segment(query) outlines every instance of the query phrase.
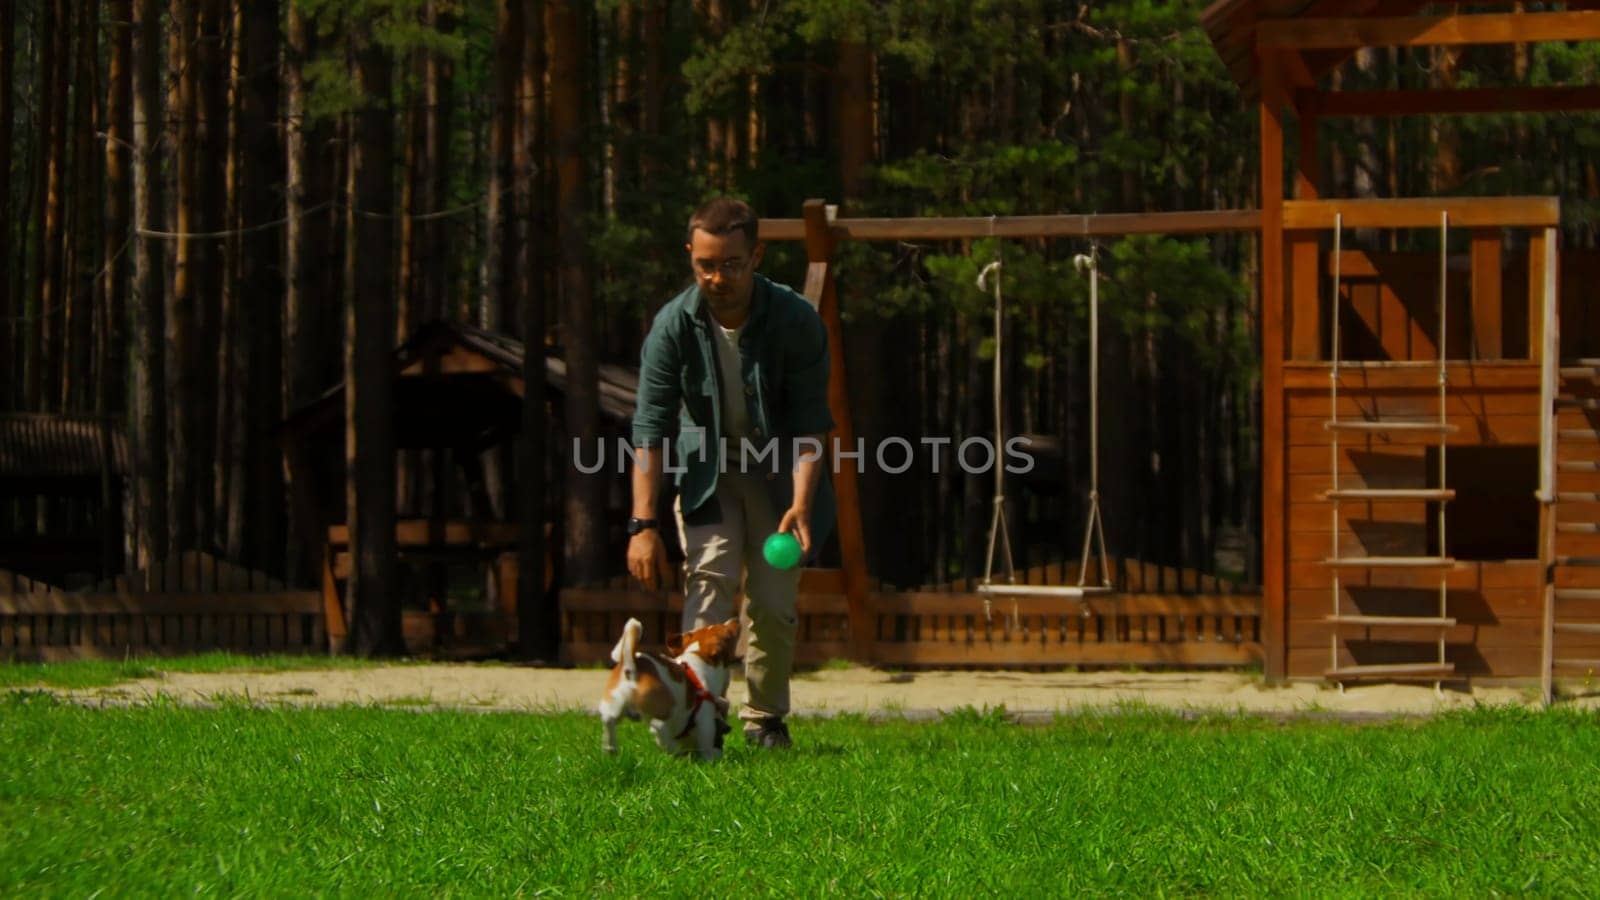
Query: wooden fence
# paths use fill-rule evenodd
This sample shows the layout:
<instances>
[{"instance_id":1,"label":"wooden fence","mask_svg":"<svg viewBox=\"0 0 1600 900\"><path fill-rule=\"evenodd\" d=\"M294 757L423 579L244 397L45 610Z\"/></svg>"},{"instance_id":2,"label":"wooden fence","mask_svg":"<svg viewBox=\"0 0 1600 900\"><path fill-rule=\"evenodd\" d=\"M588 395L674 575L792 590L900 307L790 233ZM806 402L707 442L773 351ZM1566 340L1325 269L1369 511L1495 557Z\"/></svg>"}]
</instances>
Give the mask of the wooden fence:
<instances>
[{"instance_id":1,"label":"wooden fence","mask_svg":"<svg viewBox=\"0 0 1600 900\"><path fill-rule=\"evenodd\" d=\"M86 590L67 592L0 569L0 658L38 661L90 657L119 657L222 650L244 653L323 653L327 647L320 593L294 590L264 575L198 552L185 552L147 570L116 578Z\"/></svg>"},{"instance_id":2,"label":"wooden fence","mask_svg":"<svg viewBox=\"0 0 1600 900\"><path fill-rule=\"evenodd\" d=\"M974 592L971 580L903 592L872 585L867 607L875 632L870 645L871 663L901 667L975 667L982 668L1094 666L1208 667L1249 665L1261 660L1261 596L1188 570L1119 564L1118 592L1083 598L993 598L986 616L983 595ZM667 634L678 630L682 604L681 583L659 592L642 591L620 579L601 588L564 589L560 596L564 659L576 665L606 661L627 617L638 617L644 625L647 646L660 646ZM807 665L850 656L847 603L839 570L806 570L800 583L798 663ZM1060 566L1045 566L1019 574L1019 584L1076 584Z\"/></svg>"},{"instance_id":3,"label":"wooden fence","mask_svg":"<svg viewBox=\"0 0 1600 900\"><path fill-rule=\"evenodd\" d=\"M1241 666L1260 660L1260 596L1190 571L1118 563L1117 593L1084 598L994 598L989 616L970 580L900 592L874 583L867 601L873 628L871 662L902 667ZM0 658L35 660L192 652L222 648L243 653L328 651L322 596L317 591L296 591L261 575L200 553L185 553L162 565L79 592L65 592L0 570ZM620 579L603 587L560 591L563 660L579 665L605 661L627 617L639 617L645 624L647 646L659 646L678 625L682 604L681 583L664 592L644 592ZM813 664L850 656L847 603L839 570L806 570L801 582L798 663ZM1020 573L1020 584L1075 584L1076 576L1054 565ZM407 615L408 643L418 650L431 641L416 629L429 614Z\"/></svg>"}]
</instances>

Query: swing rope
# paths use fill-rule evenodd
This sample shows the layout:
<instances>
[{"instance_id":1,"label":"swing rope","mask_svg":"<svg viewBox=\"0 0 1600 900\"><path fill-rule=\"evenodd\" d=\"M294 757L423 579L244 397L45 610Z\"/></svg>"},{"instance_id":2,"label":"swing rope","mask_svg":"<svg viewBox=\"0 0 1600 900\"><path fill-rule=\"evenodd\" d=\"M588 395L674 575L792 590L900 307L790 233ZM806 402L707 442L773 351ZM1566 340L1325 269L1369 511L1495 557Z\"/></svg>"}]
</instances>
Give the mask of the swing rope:
<instances>
[{"instance_id":1,"label":"swing rope","mask_svg":"<svg viewBox=\"0 0 1600 900\"><path fill-rule=\"evenodd\" d=\"M1092 543L1098 542L1101 583L1100 587L1107 590L1111 588L1110 569L1104 534L1099 489L1099 367L1098 360L1099 338L1098 313L1098 246L1091 242L1089 254L1076 256L1073 262L1080 272L1087 268L1090 282L1089 326L1090 330L1090 432L1091 472L1089 496L1090 506L1087 516L1080 562L1079 588L1087 587L1087 571Z\"/></svg>"},{"instance_id":2,"label":"swing rope","mask_svg":"<svg viewBox=\"0 0 1600 900\"><path fill-rule=\"evenodd\" d=\"M1087 270L1090 282L1090 421L1091 467L1088 511L1077 587L1057 591L1072 591L1081 602L1085 593L1111 590L1112 585L1100 503L1099 478L1098 280L1097 245L1091 241L1089 253L1076 256L1073 263L1079 272ZM981 589L993 587L995 553L998 546L1003 556L1006 585L1015 585L1015 573L1011 542L1005 516L1004 468L999 462L1004 442L1004 348L1003 247L997 243L994 260L983 268L976 279L978 288L994 295L994 352L993 393L995 448L995 487L985 566ZM1087 581L1091 549L1097 543L1101 585L1090 585ZM992 620L991 594L1007 592L983 590L985 620ZM1012 624L1014 628L1019 622L1018 596L1020 589L1013 594ZM995 232L995 216L990 216L989 233L992 240ZM1050 588L1033 588L1030 593L1049 592ZM1082 611L1085 616L1090 612L1085 604Z\"/></svg>"},{"instance_id":3,"label":"swing rope","mask_svg":"<svg viewBox=\"0 0 1600 900\"><path fill-rule=\"evenodd\" d=\"M1014 563L1005 512L1004 467L1000 462L1003 443L1003 326L1004 306L1001 274L1003 270L1003 245L996 242L995 259L980 271L976 282L980 290L988 290L988 279L993 274L994 316L994 364L993 368L994 458L995 485L983 583L991 585L997 541L1003 548L1006 584L1015 584ZM984 610L986 622L992 618L992 604L989 594L984 594ZM992 241L994 236L996 217L991 215L989 222L989 234ZM1013 598L1013 625L1018 619L1017 601Z\"/></svg>"}]
</instances>

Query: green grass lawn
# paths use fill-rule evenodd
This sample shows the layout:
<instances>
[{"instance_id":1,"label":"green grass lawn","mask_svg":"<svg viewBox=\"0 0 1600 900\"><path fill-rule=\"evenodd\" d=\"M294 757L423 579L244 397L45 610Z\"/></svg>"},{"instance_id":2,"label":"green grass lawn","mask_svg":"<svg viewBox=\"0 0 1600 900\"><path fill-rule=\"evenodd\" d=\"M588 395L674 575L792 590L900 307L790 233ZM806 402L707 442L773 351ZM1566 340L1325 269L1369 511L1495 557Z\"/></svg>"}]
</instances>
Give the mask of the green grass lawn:
<instances>
[{"instance_id":1,"label":"green grass lawn","mask_svg":"<svg viewBox=\"0 0 1600 900\"><path fill-rule=\"evenodd\" d=\"M1217 717L1193 721L1142 712L1066 718L1050 726L1019 727L973 712L933 724L800 720L793 752L759 754L734 737L722 763L704 764L661 756L640 724L625 728L620 757L600 755L598 721L586 716L419 712L367 708L291 709L149 707L93 709L63 704L39 692L12 691L0 703L0 896L120 894L600 894L690 896L1127 892L1138 894L1587 894L1600 882L1600 729L1592 713L1499 710L1376 726Z\"/></svg>"},{"instance_id":2,"label":"green grass lawn","mask_svg":"<svg viewBox=\"0 0 1600 900\"><path fill-rule=\"evenodd\" d=\"M105 660L85 659L54 663L0 662L0 689L36 687L80 688L103 687L135 679L155 677L165 672L281 671L315 669L344 669L403 664L400 660L379 661L347 656L305 655L242 655L218 651L171 657L135 657L124 660Z\"/></svg>"}]
</instances>

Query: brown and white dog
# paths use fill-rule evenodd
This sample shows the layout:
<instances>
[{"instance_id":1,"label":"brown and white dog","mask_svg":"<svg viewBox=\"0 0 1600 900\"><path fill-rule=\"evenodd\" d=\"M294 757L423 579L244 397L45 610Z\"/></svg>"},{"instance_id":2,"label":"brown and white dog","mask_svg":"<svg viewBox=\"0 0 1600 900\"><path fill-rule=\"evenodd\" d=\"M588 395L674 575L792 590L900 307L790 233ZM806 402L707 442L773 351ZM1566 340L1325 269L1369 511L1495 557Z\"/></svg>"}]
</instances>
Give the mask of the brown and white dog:
<instances>
[{"instance_id":1,"label":"brown and white dog","mask_svg":"<svg viewBox=\"0 0 1600 900\"><path fill-rule=\"evenodd\" d=\"M705 760L717 759L722 754L715 737L729 706L726 699L731 665L736 661L739 627L737 619L668 637L669 658L636 650L643 630L640 621L630 618L611 656L614 666L598 708L603 726L602 750L610 754L617 753L616 724L624 716L649 718L658 746L671 754L695 748Z\"/></svg>"}]
</instances>

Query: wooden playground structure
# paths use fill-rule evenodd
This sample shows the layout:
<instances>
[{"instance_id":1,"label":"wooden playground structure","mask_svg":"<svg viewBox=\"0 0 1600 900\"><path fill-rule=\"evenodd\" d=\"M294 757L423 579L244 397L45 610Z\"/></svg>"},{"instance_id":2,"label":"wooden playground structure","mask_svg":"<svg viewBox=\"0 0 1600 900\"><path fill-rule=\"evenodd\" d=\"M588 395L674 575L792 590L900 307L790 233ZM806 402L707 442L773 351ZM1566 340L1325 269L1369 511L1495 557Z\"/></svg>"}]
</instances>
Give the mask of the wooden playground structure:
<instances>
[{"instance_id":1,"label":"wooden playground structure","mask_svg":"<svg viewBox=\"0 0 1600 900\"><path fill-rule=\"evenodd\" d=\"M1316 80L1363 48L1600 39L1600 13L1585 10L1416 16L1420 2L1220 0L1201 21L1260 119L1261 209L1140 214L894 219L837 219L821 201L807 203L803 219L763 221L762 239L804 241L809 262L804 292L822 313L834 345L832 399L840 442L853 444L830 259L842 241L1069 238L1246 231L1259 234L1263 407L1263 576L1259 594L1161 594L1126 579L1113 593L1074 593L1080 572L1029 573L1037 591L1017 591L1015 616L987 619L976 584L899 595L875 590L865 570L859 498L849 466L839 473L841 573L816 573L803 589L818 617L842 618L843 629L827 630L826 653L902 665L1226 664L1258 658L1269 679L1541 679L1548 697L1552 676L1600 669L1600 377L1599 319L1587 315L1597 262L1594 254L1558 250L1559 201L1546 197L1345 199L1326 196L1318 162L1318 123L1322 117L1600 109L1600 87L1571 87L1352 92L1319 91ZM563 593L565 639L575 659L587 661L617 624L607 614L673 607L620 589ZM1419 228L1438 233L1439 251L1412 255L1343 248L1352 233ZM1290 185L1285 184L1285 131L1296 126L1299 152ZM1185 625L1236 619L1232 631Z\"/></svg>"}]
</instances>

